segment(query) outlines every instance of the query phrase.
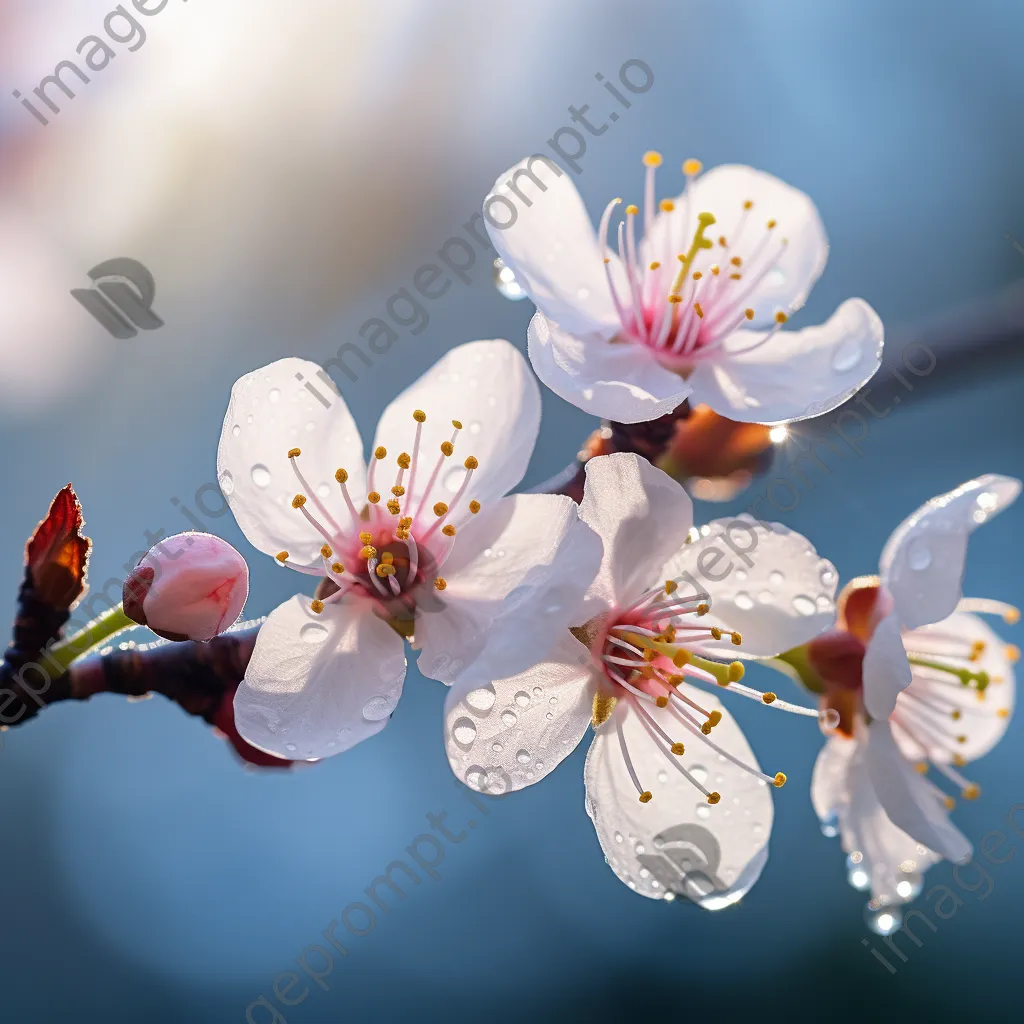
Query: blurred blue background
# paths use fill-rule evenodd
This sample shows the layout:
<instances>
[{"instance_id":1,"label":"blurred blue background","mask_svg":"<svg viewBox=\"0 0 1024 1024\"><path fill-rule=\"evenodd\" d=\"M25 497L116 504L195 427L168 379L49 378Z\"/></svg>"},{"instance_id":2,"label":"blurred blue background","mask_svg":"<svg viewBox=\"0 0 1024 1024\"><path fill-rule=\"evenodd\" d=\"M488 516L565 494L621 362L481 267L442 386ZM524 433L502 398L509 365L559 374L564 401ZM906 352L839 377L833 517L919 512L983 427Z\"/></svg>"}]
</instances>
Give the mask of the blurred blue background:
<instances>
[{"instance_id":1,"label":"blurred blue background","mask_svg":"<svg viewBox=\"0 0 1024 1024\"><path fill-rule=\"evenodd\" d=\"M643 150L661 149L668 169L690 156L758 165L810 193L832 240L832 258L801 322L820 322L847 295L865 296L886 322L891 353L910 337L936 346L937 366L887 419L872 421L862 457L837 461L781 520L806 535L846 578L873 570L888 532L922 501L984 471L1024 476L1024 363L1013 348L979 351L994 330L1013 333L1004 291L1024 276L1024 258L1003 236L1024 237L1022 6L1016 2L691 2L353 3L253 0L171 6L146 22L147 44L119 55L44 129L8 95L29 89L114 7L108 0L6 0L0 18L3 48L0 195L0 433L7 482L0 514L0 609L11 619L24 541L57 489L71 479L85 505L94 585L117 574L148 531L188 529L178 507L214 476L216 442L231 383L245 371L288 353L325 361L466 221L497 175L569 122L569 104L608 113L612 102L594 79L637 57L654 70L654 87L588 148L577 183L592 211L641 184ZM336 962L332 976L284 1015L290 1024L366 1019L533 1020L693 1012L719 1019L974 1019L1017 1011L1015 941L1024 904L1024 850L992 871L995 889L939 925L893 977L864 949L863 896L847 887L839 842L821 836L806 793L821 736L806 720L734 707L763 764L785 768L767 869L743 903L717 915L636 898L607 870L583 806L582 748L540 787L475 808L453 782L440 738L442 687L410 670L400 707L382 736L339 758L289 774L247 772L206 726L160 698L134 704L113 696L54 707L2 737L0 1014L5 1022L235 1022L321 932L443 810L454 832L478 821L438 868ZM342 391L367 436L386 402L454 343L503 335L522 347L531 306L501 298L481 257L472 279L429 305L430 326L398 343ZM94 264L116 255L140 259L155 274L161 331L114 341L67 296ZM1020 603L1021 502L974 536L964 592ZM996 750L972 770L985 793L955 818L975 843L1024 798L1019 718ZM546 392L541 437L526 485L563 468L594 422ZM252 558L251 616L269 612L295 583L247 546L229 515L206 523ZM726 506L698 505L698 522L746 506L753 494ZM878 406L904 389L883 369ZM937 866L927 882L952 884L949 864Z\"/></svg>"}]
</instances>

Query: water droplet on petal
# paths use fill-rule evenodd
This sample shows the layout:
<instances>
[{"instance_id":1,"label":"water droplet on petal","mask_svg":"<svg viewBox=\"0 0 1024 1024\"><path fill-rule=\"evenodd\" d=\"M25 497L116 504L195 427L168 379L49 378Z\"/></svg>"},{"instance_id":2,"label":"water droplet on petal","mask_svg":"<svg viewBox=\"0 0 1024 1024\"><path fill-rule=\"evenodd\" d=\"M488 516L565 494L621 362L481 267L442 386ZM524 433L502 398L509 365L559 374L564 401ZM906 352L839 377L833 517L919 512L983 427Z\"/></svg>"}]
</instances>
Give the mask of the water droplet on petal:
<instances>
[{"instance_id":1,"label":"water droplet on petal","mask_svg":"<svg viewBox=\"0 0 1024 1024\"><path fill-rule=\"evenodd\" d=\"M927 539L923 537L918 537L913 540L908 548L907 559L910 568L916 571L922 571L928 568L931 563L932 558Z\"/></svg>"},{"instance_id":2,"label":"water droplet on petal","mask_svg":"<svg viewBox=\"0 0 1024 1024\"><path fill-rule=\"evenodd\" d=\"M265 465L258 463L251 467L251 478L256 487L265 488L271 484L271 473Z\"/></svg>"},{"instance_id":3,"label":"water droplet on petal","mask_svg":"<svg viewBox=\"0 0 1024 1024\"><path fill-rule=\"evenodd\" d=\"M532 689L535 696L541 696L543 692L542 686L536 686Z\"/></svg>"},{"instance_id":4,"label":"water droplet on petal","mask_svg":"<svg viewBox=\"0 0 1024 1024\"><path fill-rule=\"evenodd\" d=\"M499 742L493 742L491 748L493 752L497 753L501 753L503 750L503 745Z\"/></svg>"},{"instance_id":5,"label":"water droplet on petal","mask_svg":"<svg viewBox=\"0 0 1024 1024\"><path fill-rule=\"evenodd\" d=\"M778 587L785 580L782 572L776 570L771 572L769 576L769 582L771 586Z\"/></svg>"},{"instance_id":6,"label":"water droplet on petal","mask_svg":"<svg viewBox=\"0 0 1024 1024\"><path fill-rule=\"evenodd\" d=\"M322 498L326 498L330 496L330 489L328 485L321 483L317 488L317 492L318 496Z\"/></svg>"},{"instance_id":7,"label":"water droplet on petal","mask_svg":"<svg viewBox=\"0 0 1024 1024\"><path fill-rule=\"evenodd\" d=\"M462 717L453 724L452 731L453 738L457 744L467 750L471 746L477 735L477 728L474 722L470 719L466 717Z\"/></svg>"},{"instance_id":8,"label":"water droplet on petal","mask_svg":"<svg viewBox=\"0 0 1024 1024\"><path fill-rule=\"evenodd\" d=\"M299 634L301 639L305 642L313 644L323 642L326 638L328 634L327 628L322 624L315 622L311 622L303 625L300 629Z\"/></svg>"},{"instance_id":9,"label":"water droplet on petal","mask_svg":"<svg viewBox=\"0 0 1024 1024\"><path fill-rule=\"evenodd\" d=\"M241 427L237 424L232 427L232 436L236 437L240 436L241 432Z\"/></svg>"},{"instance_id":10,"label":"water droplet on petal","mask_svg":"<svg viewBox=\"0 0 1024 1024\"><path fill-rule=\"evenodd\" d=\"M814 614L816 610L816 604L810 597L801 594L793 597L792 602L793 608L799 614L807 616Z\"/></svg>"},{"instance_id":11,"label":"water droplet on petal","mask_svg":"<svg viewBox=\"0 0 1024 1024\"><path fill-rule=\"evenodd\" d=\"M698 818L703 819L709 818L711 813L711 807L706 803L701 803L696 806L695 814Z\"/></svg>"},{"instance_id":12,"label":"water droplet on petal","mask_svg":"<svg viewBox=\"0 0 1024 1024\"><path fill-rule=\"evenodd\" d=\"M232 474L226 470L221 473L219 480L220 488L225 497L231 495L234 490L234 480Z\"/></svg>"},{"instance_id":13,"label":"water droplet on petal","mask_svg":"<svg viewBox=\"0 0 1024 1024\"><path fill-rule=\"evenodd\" d=\"M392 712L394 707L393 702L386 697L378 695L370 698L363 707L362 714L365 719L372 722L380 721L389 717Z\"/></svg>"},{"instance_id":14,"label":"water droplet on petal","mask_svg":"<svg viewBox=\"0 0 1024 1024\"><path fill-rule=\"evenodd\" d=\"M826 735L831 734L840 725L840 713L835 708L826 708L819 712L818 718L820 730Z\"/></svg>"},{"instance_id":15,"label":"water droplet on petal","mask_svg":"<svg viewBox=\"0 0 1024 1024\"><path fill-rule=\"evenodd\" d=\"M518 691L515 695L514 699L516 704L521 707L527 706L530 702L530 696L524 691Z\"/></svg>"},{"instance_id":16,"label":"water droplet on petal","mask_svg":"<svg viewBox=\"0 0 1024 1024\"><path fill-rule=\"evenodd\" d=\"M844 373L853 369L860 363L862 356L862 345L859 339L849 338L840 344L833 355L832 364L834 371Z\"/></svg>"},{"instance_id":17,"label":"water droplet on petal","mask_svg":"<svg viewBox=\"0 0 1024 1024\"><path fill-rule=\"evenodd\" d=\"M823 835L827 838L835 838L839 833L839 825L838 818L835 814L831 814L825 819L821 821L820 828Z\"/></svg>"},{"instance_id":18,"label":"water droplet on petal","mask_svg":"<svg viewBox=\"0 0 1024 1024\"><path fill-rule=\"evenodd\" d=\"M482 427L481 421L472 421L468 426L468 433L471 435L476 436L480 434Z\"/></svg>"},{"instance_id":19,"label":"water droplet on petal","mask_svg":"<svg viewBox=\"0 0 1024 1024\"><path fill-rule=\"evenodd\" d=\"M864 916L867 927L872 931L881 936L887 936L892 934L901 927L903 918L902 913L893 905L883 905L876 908L870 903L865 906Z\"/></svg>"},{"instance_id":20,"label":"water droplet on petal","mask_svg":"<svg viewBox=\"0 0 1024 1024\"><path fill-rule=\"evenodd\" d=\"M924 879L922 874L914 872L902 872L896 886L896 891L901 900L908 902L914 900L921 892L923 888Z\"/></svg>"},{"instance_id":21,"label":"water droplet on petal","mask_svg":"<svg viewBox=\"0 0 1024 1024\"><path fill-rule=\"evenodd\" d=\"M771 604L774 600L774 594L770 591L767 590L759 592L758 596L758 601L763 604Z\"/></svg>"},{"instance_id":22,"label":"water droplet on petal","mask_svg":"<svg viewBox=\"0 0 1024 1024\"><path fill-rule=\"evenodd\" d=\"M496 695L492 688L489 686L475 689L466 694L464 699L466 704L475 711L482 712L488 712L493 706L496 699Z\"/></svg>"},{"instance_id":23,"label":"water droplet on petal","mask_svg":"<svg viewBox=\"0 0 1024 1024\"><path fill-rule=\"evenodd\" d=\"M279 402L281 395L281 391L277 388L272 388L269 392L268 399L271 403L275 403Z\"/></svg>"},{"instance_id":24,"label":"water droplet on petal","mask_svg":"<svg viewBox=\"0 0 1024 1024\"><path fill-rule=\"evenodd\" d=\"M513 727L518 721L517 715L511 709L507 709L501 713L501 719L504 725L508 727Z\"/></svg>"},{"instance_id":25,"label":"water droplet on petal","mask_svg":"<svg viewBox=\"0 0 1024 1024\"><path fill-rule=\"evenodd\" d=\"M734 598L734 603L736 607L742 610L748 610L754 607L754 603L749 594L744 591L740 591Z\"/></svg>"},{"instance_id":26,"label":"water droplet on petal","mask_svg":"<svg viewBox=\"0 0 1024 1024\"><path fill-rule=\"evenodd\" d=\"M296 752L297 748L294 743L287 743L285 746L286 751L290 753Z\"/></svg>"},{"instance_id":27,"label":"water droplet on petal","mask_svg":"<svg viewBox=\"0 0 1024 1024\"><path fill-rule=\"evenodd\" d=\"M707 768L702 765L698 764L688 768L688 770L693 777L698 783L702 784L706 781L708 774Z\"/></svg>"},{"instance_id":28,"label":"water droplet on petal","mask_svg":"<svg viewBox=\"0 0 1024 1024\"><path fill-rule=\"evenodd\" d=\"M869 873L863 863L863 854L855 850L847 859L848 882L855 889L859 891L869 890L871 882Z\"/></svg>"},{"instance_id":29,"label":"water droplet on petal","mask_svg":"<svg viewBox=\"0 0 1024 1024\"><path fill-rule=\"evenodd\" d=\"M503 260L499 258L493 261L492 277L495 287L502 296L513 301L517 301L527 297L526 293L517 280L513 271L505 265Z\"/></svg>"},{"instance_id":30,"label":"water droplet on petal","mask_svg":"<svg viewBox=\"0 0 1024 1024\"><path fill-rule=\"evenodd\" d=\"M820 579L822 584L826 586L830 585L835 578L835 573L833 569L829 567L823 567L820 572Z\"/></svg>"},{"instance_id":31,"label":"water droplet on petal","mask_svg":"<svg viewBox=\"0 0 1024 1024\"><path fill-rule=\"evenodd\" d=\"M521 764L528 764L531 759L530 753L524 749L520 749L516 755L516 760Z\"/></svg>"}]
</instances>

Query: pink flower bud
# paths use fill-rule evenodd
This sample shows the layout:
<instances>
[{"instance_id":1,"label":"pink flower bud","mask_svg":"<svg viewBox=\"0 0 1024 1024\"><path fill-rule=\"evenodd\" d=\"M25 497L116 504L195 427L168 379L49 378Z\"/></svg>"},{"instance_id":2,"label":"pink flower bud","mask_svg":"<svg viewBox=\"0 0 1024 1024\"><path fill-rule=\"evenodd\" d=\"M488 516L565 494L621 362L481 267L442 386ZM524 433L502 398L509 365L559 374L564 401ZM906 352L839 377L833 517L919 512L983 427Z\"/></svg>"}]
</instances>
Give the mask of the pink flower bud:
<instances>
[{"instance_id":1,"label":"pink flower bud","mask_svg":"<svg viewBox=\"0 0 1024 1024\"><path fill-rule=\"evenodd\" d=\"M127 616L168 640L210 640L234 623L241 612L248 594L248 569L245 560L229 543L213 535L191 532L173 536L154 546L141 560L125 581L123 589L123 607Z\"/></svg>"}]
</instances>

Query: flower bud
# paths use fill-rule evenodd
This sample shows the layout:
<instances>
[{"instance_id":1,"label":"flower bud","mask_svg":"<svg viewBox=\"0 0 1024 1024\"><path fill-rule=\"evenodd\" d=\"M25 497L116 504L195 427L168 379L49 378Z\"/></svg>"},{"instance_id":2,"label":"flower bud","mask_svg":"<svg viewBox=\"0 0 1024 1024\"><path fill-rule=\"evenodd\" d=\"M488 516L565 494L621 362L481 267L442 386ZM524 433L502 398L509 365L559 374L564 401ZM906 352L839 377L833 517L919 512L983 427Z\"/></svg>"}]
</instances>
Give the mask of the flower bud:
<instances>
[{"instance_id":1,"label":"flower bud","mask_svg":"<svg viewBox=\"0 0 1024 1024\"><path fill-rule=\"evenodd\" d=\"M127 616L168 640L210 640L234 623L241 612L248 594L248 569L245 560L228 542L210 534L191 532L173 536L154 546L141 560L125 581L123 589L123 607Z\"/></svg>"}]
</instances>

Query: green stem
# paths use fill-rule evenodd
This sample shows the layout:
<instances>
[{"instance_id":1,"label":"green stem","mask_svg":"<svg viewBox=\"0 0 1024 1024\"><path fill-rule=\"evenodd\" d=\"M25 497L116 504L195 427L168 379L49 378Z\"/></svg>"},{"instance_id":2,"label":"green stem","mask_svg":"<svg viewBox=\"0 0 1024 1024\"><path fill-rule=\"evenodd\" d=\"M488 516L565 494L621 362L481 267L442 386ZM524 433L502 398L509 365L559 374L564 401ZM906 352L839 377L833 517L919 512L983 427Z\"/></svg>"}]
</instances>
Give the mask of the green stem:
<instances>
[{"instance_id":1,"label":"green stem","mask_svg":"<svg viewBox=\"0 0 1024 1024\"><path fill-rule=\"evenodd\" d=\"M108 638L125 629L137 626L136 622L128 617L120 603L115 607L110 609L97 617L76 633L53 646L48 655L48 659L57 662L65 671L74 660Z\"/></svg>"}]
</instances>

